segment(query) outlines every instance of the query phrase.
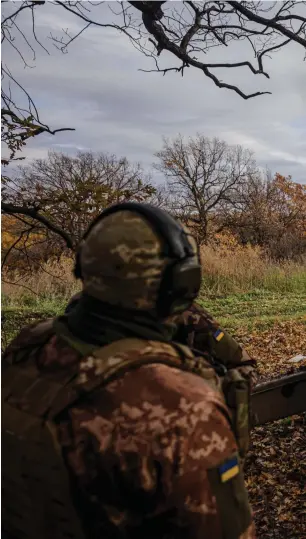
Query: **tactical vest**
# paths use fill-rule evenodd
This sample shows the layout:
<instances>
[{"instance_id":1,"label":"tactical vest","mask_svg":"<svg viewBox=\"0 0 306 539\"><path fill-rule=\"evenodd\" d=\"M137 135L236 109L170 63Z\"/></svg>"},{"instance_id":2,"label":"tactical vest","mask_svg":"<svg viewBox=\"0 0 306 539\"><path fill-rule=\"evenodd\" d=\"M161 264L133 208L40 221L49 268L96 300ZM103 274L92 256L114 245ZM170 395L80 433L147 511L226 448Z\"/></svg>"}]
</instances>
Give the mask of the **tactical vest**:
<instances>
[{"instance_id":1,"label":"tactical vest","mask_svg":"<svg viewBox=\"0 0 306 539\"><path fill-rule=\"evenodd\" d=\"M78 341L69 342L68 336L61 335L68 343L84 356L91 356L99 362L99 374L93 378L84 380L79 374L77 365L68 370L57 371L56 376L49 374L40 375L35 362L35 355L55 332L51 323L46 331L37 337L31 348L22 350L16 354L13 363L5 365L2 376L2 526L9 539L82 539L88 538L72 501L69 476L57 438L57 419L65 410L81 402L84 396L104 386L127 371L149 363L161 363L200 375L206 382L217 390L222 390L210 366L203 361L199 362L188 348L179 344L168 344L136 339L124 339L113 343L102 348L96 349ZM237 391L233 391L233 384L229 384L232 404L237 405ZM122 359L120 353L134 350L133 359L129 360ZM239 402L240 420L243 424L245 413L245 401L242 406ZM158 352L156 359L152 360L155 347ZM150 359L142 353L149 349ZM166 358L158 360L162 355L162 349ZM237 389L237 379L234 384Z\"/></svg>"}]
</instances>

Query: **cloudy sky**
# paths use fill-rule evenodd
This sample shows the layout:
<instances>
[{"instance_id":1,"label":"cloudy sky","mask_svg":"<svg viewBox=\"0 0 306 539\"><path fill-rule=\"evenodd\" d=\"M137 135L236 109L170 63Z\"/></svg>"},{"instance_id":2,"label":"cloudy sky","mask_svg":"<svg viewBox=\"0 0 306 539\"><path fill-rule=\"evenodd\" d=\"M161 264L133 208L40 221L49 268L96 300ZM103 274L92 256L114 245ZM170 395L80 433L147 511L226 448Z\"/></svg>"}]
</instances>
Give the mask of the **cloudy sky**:
<instances>
[{"instance_id":1,"label":"cloudy sky","mask_svg":"<svg viewBox=\"0 0 306 539\"><path fill-rule=\"evenodd\" d=\"M163 76L156 73L144 73L138 70L153 67L150 60L139 53L125 37L112 30L91 27L70 45L68 55L57 51L47 37L50 32L59 35L64 27L76 33L82 28L82 23L64 10L49 4L37 9L37 35L50 54L45 53L36 43L37 59L32 63L30 51L23 45L23 51L32 68L25 69L19 57L11 46L5 45L2 50L3 60L31 95L39 108L41 119L53 128L74 127L76 131L54 135L40 135L27 145L24 154L29 159L46 156L49 149L67 152L72 155L80 149L111 152L142 163L147 170L151 167L155 152L161 148L163 136L172 137L179 133L190 137L199 132L210 137L216 136L232 144L240 144L254 151L259 165L284 174L291 174L295 181L306 183L306 64L303 60L303 49L296 45L290 45L265 63L271 79L253 75L245 68L222 72L223 79L240 85L245 91L270 90L273 95L265 95L246 101L230 91L219 89L201 73L191 68L186 71L184 78L174 72ZM243 44L230 48L229 54L232 61L239 61L246 53ZM24 11L19 20L26 35L31 35L31 18ZM108 6L95 6L102 18ZM211 55L220 54L220 49ZM250 51L247 59L251 60Z\"/></svg>"}]
</instances>

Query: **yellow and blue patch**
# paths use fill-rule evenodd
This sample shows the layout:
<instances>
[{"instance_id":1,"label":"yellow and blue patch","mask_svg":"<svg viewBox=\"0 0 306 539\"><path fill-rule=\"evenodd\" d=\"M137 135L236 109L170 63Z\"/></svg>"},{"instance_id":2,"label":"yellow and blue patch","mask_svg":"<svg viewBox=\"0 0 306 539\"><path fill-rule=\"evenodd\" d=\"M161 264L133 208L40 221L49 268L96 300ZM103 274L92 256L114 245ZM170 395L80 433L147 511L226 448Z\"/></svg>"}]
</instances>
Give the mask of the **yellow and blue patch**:
<instances>
[{"instance_id":1,"label":"yellow and blue patch","mask_svg":"<svg viewBox=\"0 0 306 539\"><path fill-rule=\"evenodd\" d=\"M218 329L214 334L214 336L215 340L219 342L224 336L224 332L220 329Z\"/></svg>"},{"instance_id":2,"label":"yellow and blue patch","mask_svg":"<svg viewBox=\"0 0 306 539\"><path fill-rule=\"evenodd\" d=\"M233 457L227 461L219 467L219 471L221 479L221 482L224 483L236 476L239 472L239 468L238 459L237 457Z\"/></svg>"}]
</instances>

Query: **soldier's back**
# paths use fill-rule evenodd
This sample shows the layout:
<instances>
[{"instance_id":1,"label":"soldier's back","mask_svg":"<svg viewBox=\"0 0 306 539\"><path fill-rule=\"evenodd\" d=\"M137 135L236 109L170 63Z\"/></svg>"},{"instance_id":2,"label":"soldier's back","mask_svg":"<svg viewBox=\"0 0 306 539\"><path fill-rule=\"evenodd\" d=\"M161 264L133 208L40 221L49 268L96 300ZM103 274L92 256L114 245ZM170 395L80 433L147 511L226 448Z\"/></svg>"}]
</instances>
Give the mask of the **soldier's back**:
<instances>
[{"instance_id":1,"label":"soldier's back","mask_svg":"<svg viewBox=\"0 0 306 539\"><path fill-rule=\"evenodd\" d=\"M162 359L171 362L171 347L156 343L142 351L148 364L126 372L103 387L98 387L64 407L54 420L58 442L69 474L73 500L87 537L94 539L102 537L109 538L203 538L253 539L254 533L247 500L236 456L237 448L229 423L228 414L221 395L198 376L157 362ZM40 379L44 381L73 375L88 388L98 375L102 363L92 355L82 358L80 354L55 335L49 335L42 348L37 346L30 359L38 370ZM8 363L24 345L20 339L11 346L6 356ZM14 405L27 410L26 398ZM125 362L129 359L130 352L121 353ZM46 527L44 537L48 538L52 536ZM225 473L230 480L218 480ZM227 496L227 508L224 507L224 496ZM24 333L24 342L28 342Z\"/></svg>"}]
</instances>

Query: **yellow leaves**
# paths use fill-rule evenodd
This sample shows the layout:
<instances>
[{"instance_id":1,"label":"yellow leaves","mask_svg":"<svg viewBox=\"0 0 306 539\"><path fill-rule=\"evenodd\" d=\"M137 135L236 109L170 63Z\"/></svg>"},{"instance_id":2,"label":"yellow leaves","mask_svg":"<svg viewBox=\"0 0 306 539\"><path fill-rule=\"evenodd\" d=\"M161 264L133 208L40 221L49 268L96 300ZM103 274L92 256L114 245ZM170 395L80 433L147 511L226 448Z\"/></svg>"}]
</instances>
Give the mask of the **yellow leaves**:
<instances>
[{"instance_id":1,"label":"yellow leaves","mask_svg":"<svg viewBox=\"0 0 306 539\"><path fill-rule=\"evenodd\" d=\"M273 181L274 186L278 189L280 193L284 195L288 206L291 210L295 210L300 213L299 217L305 220L306 206L306 185L296 183L291 180L291 176L285 177L277 173L274 178Z\"/></svg>"},{"instance_id":2,"label":"yellow leaves","mask_svg":"<svg viewBox=\"0 0 306 539\"><path fill-rule=\"evenodd\" d=\"M234 234L228 231L224 231L221 233L216 233L213 238L212 240L212 244L215 244L218 248L218 250L234 252L238 250L241 251L243 248Z\"/></svg>"},{"instance_id":3,"label":"yellow leaves","mask_svg":"<svg viewBox=\"0 0 306 539\"><path fill-rule=\"evenodd\" d=\"M15 240L15 236L9 232L3 231L1 237L1 243L2 249L9 249Z\"/></svg>"},{"instance_id":4,"label":"yellow leaves","mask_svg":"<svg viewBox=\"0 0 306 539\"><path fill-rule=\"evenodd\" d=\"M2 219L2 223L1 248L4 254L8 251L14 246L18 249L29 249L33 245L38 244L45 236L44 232L27 232L27 225L21 222L12 215L3 215ZM20 268L19 264L16 259L12 260L14 269ZM10 257L11 259L12 252L11 251ZM7 263L9 262L7 259Z\"/></svg>"}]
</instances>

